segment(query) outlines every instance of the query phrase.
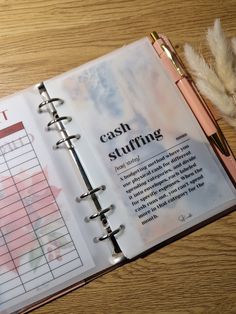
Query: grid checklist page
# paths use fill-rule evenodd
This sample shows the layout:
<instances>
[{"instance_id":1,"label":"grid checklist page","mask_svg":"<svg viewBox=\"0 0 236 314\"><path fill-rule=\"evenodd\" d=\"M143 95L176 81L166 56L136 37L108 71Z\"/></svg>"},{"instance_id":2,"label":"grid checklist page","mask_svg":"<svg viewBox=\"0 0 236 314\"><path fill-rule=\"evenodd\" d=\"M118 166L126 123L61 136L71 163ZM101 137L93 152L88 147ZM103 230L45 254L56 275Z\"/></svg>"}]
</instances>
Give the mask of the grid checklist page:
<instances>
[{"instance_id":1,"label":"grid checklist page","mask_svg":"<svg viewBox=\"0 0 236 314\"><path fill-rule=\"evenodd\" d=\"M1 183L0 200L0 306L14 298L50 282L70 272L83 266L80 256L74 244L56 201L56 197L60 190L55 187L50 185L37 157L29 135L26 131L22 122L19 122L1 130L0 133L0 179Z\"/></svg>"}]
</instances>

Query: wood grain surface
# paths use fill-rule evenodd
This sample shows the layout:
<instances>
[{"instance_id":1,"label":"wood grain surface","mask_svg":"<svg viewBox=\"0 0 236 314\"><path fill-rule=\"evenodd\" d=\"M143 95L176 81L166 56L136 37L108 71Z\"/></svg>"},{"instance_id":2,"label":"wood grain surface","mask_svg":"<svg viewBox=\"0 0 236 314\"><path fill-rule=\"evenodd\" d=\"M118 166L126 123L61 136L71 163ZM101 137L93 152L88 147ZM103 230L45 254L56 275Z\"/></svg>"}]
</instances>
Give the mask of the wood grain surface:
<instances>
[{"instance_id":1,"label":"wood grain surface","mask_svg":"<svg viewBox=\"0 0 236 314\"><path fill-rule=\"evenodd\" d=\"M120 0L114 1L96 0L77 1L79 0L57 1L0 0L0 97L5 96L79 65L142 37L154 30L164 33L170 38L180 55L183 56L183 44L188 41L209 59L210 55L205 44L205 34L207 27L211 26L215 18L220 18L228 36L236 36L236 0L228 0L191 0L187 1L163 0L156 1L148 0ZM87 285L60 298L34 311L33 314L64 313L203 313L236 313L236 214L232 213L179 240L160 249L144 258L138 259L93 281ZM236 152L236 142L235 131L220 119L220 124L234 152Z\"/></svg>"}]
</instances>

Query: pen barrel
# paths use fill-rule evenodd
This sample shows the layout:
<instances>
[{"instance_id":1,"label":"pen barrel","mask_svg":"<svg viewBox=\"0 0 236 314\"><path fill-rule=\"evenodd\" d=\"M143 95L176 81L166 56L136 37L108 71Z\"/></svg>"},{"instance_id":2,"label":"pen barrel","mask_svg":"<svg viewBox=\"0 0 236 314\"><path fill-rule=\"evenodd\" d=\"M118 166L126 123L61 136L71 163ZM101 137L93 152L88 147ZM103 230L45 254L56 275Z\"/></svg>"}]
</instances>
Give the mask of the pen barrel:
<instances>
[{"instance_id":1,"label":"pen barrel","mask_svg":"<svg viewBox=\"0 0 236 314\"><path fill-rule=\"evenodd\" d=\"M201 100L196 93L193 88L193 87L186 77L184 77L177 81L176 84L187 102L192 111L196 118L199 122L202 128L208 137L216 133L217 132L216 125L212 118L210 117L208 112Z\"/></svg>"}]
</instances>

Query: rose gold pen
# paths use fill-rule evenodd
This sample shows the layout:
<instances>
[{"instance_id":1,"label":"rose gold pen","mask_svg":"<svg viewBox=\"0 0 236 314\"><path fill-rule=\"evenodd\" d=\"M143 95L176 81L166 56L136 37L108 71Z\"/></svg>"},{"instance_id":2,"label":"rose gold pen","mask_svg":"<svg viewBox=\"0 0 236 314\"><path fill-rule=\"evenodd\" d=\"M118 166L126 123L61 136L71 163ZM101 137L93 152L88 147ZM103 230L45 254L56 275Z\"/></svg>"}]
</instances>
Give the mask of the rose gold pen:
<instances>
[{"instance_id":1,"label":"rose gold pen","mask_svg":"<svg viewBox=\"0 0 236 314\"><path fill-rule=\"evenodd\" d=\"M190 81L188 76L181 62L177 56L170 42L165 36L157 34L156 32L152 32L151 36L153 40L153 46L161 60L164 66L183 96L192 111L206 135L213 148L215 149L221 160L223 165L228 171L229 174L233 180L233 183L236 184L236 162L234 157L228 146L224 137L221 131L215 121L212 115L206 107L194 84Z\"/></svg>"}]
</instances>

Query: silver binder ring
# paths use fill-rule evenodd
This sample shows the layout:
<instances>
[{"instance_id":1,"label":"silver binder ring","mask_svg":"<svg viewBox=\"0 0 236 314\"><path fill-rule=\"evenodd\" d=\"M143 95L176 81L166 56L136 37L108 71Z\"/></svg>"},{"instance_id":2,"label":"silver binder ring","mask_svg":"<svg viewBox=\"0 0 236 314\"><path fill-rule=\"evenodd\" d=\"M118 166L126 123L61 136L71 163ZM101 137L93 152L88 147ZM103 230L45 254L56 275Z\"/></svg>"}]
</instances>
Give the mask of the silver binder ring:
<instances>
[{"instance_id":1,"label":"silver binder ring","mask_svg":"<svg viewBox=\"0 0 236 314\"><path fill-rule=\"evenodd\" d=\"M61 99L59 98L51 98L51 99L41 102L38 107L38 112L41 113L42 111L42 107L43 107L49 104L50 103L55 102L59 105L61 105L65 102Z\"/></svg>"},{"instance_id":2,"label":"silver binder ring","mask_svg":"<svg viewBox=\"0 0 236 314\"><path fill-rule=\"evenodd\" d=\"M80 137L80 135L78 134L74 135L71 135L61 139L57 141L54 147L55 149L59 148L60 145L64 143L73 139L79 139ZM68 148L73 148L73 145L69 145L72 146Z\"/></svg>"},{"instance_id":3,"label":"silver binder ring","mask_svg":"<svg viewBox=\"0 0 236 314\"><path fill-rule=\"evenodd\" d=\"M105 188L105 185L100 185L102 186L93 189L86 192L81 195L79 196L81 197L76 197L76 201L79 202L83 199L89 197L87 196L91 196L93 194L98 193L96 192L103 190L101 191L105 190L106 186Z\"/></svg>"},{"instance_id":4,"label":"silver binder ring","mask_svg":"<svg viewBox=\"0 0 236 314\"><path fill-rule=\"evenodd\" d=\"M50 129L50 126L56 123L61 121L66 120L69 122L73 119L70 117L64 116L60 116L62 117L56 117L56 118L51 120L47 125L47 128Z\"/></svg>"},{"instance_id":5,"label":"silver binder ring","mask_svg":"<svg viewBox=\"0 0 236 314\"><path fill-rule=\"evenodd\" d=\"M125 226L124 225L120 225L118 228L113 231L109 232L108 233L103 235L100 237L98 237L94 238L94 242L97 243L100 241L103 241L119 233L125 229Z\"/></svg>"},{"instance_id":6,"label":"silver binder ring","mask_svg":"<svg viewBox=\"0 0 236 314\"><path fill-rule=\"evenodd\" d=\"M110 205L110 206L90 216L85 218L85 221L88 222L91 220L95 219L114 209L114 205Z\"/></svg>"}]
</instances>

